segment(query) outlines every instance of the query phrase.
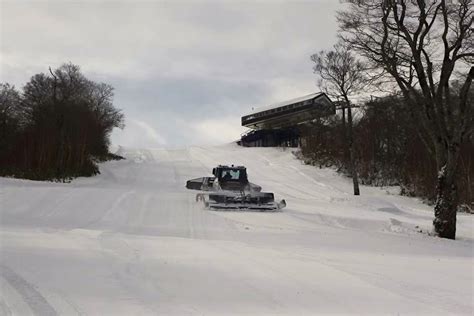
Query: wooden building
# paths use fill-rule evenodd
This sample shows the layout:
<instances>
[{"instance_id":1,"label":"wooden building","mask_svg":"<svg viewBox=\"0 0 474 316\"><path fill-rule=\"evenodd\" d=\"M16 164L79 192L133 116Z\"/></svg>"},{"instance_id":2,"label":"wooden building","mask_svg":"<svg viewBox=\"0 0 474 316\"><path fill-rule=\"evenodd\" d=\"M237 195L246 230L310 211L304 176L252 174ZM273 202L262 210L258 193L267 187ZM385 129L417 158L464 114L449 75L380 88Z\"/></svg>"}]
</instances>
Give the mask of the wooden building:
<instances>
[{"instance_id":1,"label":"wooden building","mask_svg":"<svg viewBox=\"0 0 474 316\"><path fill-rule=\"evenodd\" d=\"M239 144L243 146L256 147L267 147L280 146L297 147L300 140L300 125L308 123L322 116L326 116L335 114L335 104L323 93L314 93L308 95L260 108L254 110L241 118L242 125L250 129L248 132L242 135Z\"/></svg>"}]
</instances>

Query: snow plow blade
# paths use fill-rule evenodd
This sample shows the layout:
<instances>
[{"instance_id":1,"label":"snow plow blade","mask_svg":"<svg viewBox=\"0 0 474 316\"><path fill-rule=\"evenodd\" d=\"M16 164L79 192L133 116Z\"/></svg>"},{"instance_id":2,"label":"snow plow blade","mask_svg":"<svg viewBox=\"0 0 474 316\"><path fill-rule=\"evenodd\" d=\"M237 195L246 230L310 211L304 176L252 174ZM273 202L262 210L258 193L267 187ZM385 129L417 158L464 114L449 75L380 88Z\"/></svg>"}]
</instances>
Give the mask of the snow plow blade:
<instances>
[{"instance_id":1,"label":"snow plow blade","mask_svg":"<svg viewBox=\"0 0 474 316\"><path fill-rule=\"evenodd\" d=\"M213 203L209 203L207 206L208 209L221 210L251 210L270 211L274 211L279 210L285 207L286 203L284 199L279 202L275 202L267 204L256 205L250 204L231 204Z\"/></svg>"},{"instance_id":2,"label":"snow plow blade","mask_svg":"<svg viewBox=\"0 0 474 316\"><path fill-rule=\"evenodd\" d=\"M217 193L201 193L196 196L196 200L202 200L207 209L222 210L258 210L262 211L269 210L278 210L286 207L286 201L282 200L275 203L273 193L267 193L263 192L248 194L241 194L230 192L226 193L222 192Z\"/></svg>"}]
</instances>

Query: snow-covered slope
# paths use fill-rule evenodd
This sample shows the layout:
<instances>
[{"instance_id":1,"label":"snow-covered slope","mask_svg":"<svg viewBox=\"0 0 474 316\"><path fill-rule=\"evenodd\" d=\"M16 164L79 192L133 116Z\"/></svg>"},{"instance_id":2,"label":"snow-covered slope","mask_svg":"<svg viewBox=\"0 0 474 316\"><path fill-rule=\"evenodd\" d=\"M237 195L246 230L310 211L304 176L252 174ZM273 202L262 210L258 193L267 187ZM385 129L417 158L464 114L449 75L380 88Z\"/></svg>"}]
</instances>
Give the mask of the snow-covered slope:
<instances>
[{"instance_id":1,"label":"snow-covered slope","mask_svg":"<svg viewBox=\"0 0 474 316\"><path fill-rule=\"evenodd\" d=\"M0 248L0 315L54 314L123 315L171 314L184 315L262 314L281 314L296 315L336 313L383 314L473 314L473 216L458 214L458 241L442 240L417 231L431 230L432 210L415 199L397 196L392 189L361 187L362 197L352 197L350 181L337 175L334 171L302 165L289 151L267 148L242 148L232 145L208 148L194 147L181 150L121 150L128 160L103 163L100 176L75 180L71 184L46 183L0 178ZM194 193L184 189L186 179L207 175L216 164L245 164L251 181L287 200L288 207L279 213L205 211L194 200Z\"/></svg>"}]
</instances>

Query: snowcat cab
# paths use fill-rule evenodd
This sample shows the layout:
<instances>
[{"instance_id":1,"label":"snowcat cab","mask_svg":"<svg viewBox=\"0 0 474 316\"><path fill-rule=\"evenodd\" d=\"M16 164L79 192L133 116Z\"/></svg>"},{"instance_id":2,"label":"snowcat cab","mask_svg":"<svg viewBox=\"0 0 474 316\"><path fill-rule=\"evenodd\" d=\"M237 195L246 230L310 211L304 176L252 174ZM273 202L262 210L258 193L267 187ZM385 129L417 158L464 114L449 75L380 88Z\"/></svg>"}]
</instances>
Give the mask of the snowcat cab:
<instances>
[{"instance_id":1,"label":"snowcat cab","mask_svg":"<svg viewBox=\"0 0 474 316\"><path fill-rule=\"evenodd\" d=\"M220 186L220 188L224 190L239 191L244 190L249 184L245 167L241 166L234 167L233 165L230 167L221 165L213 169L213 174L216 178L215 183Z\"/></svg>"}]
</instances>

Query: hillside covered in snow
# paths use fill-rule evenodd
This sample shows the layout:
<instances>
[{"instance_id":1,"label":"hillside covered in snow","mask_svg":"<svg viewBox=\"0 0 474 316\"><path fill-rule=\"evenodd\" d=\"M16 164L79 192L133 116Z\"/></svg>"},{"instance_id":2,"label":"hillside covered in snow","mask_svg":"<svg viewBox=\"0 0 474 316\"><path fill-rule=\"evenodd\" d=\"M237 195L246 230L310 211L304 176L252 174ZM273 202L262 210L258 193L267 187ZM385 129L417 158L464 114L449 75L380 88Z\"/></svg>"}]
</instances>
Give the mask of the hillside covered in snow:
<instances>
[{"instance_id":1,"label":"hillside covered in snow","mask_svg":"<svg viewBox=\"0 0 474 316\"><path fill-rule=\"evenodd\" d=\"M107 162L100 165L101 174L92 178L79 178L70 183L37 182L0 177L0 285L0 315L150 315L214 315L235 314L308 315L332 313L445 315L450 314L473 315L473 275L474 216L458 213L457 241L431 237L433 210L416 199L399 196L396 188L361 187L361 197L352 196L352 182L331 170L303 165L291 152L272 148L242 148L235 145L217 147L192 147L176 150L158 149L136 150L121 148L119 153L127 160ZM278 212L208 211L195 201L195 193L184 188L186 180L207 175L218 164L246 165L251 181L287 201L288 207Z\"/></svg>"}]
</instances>

